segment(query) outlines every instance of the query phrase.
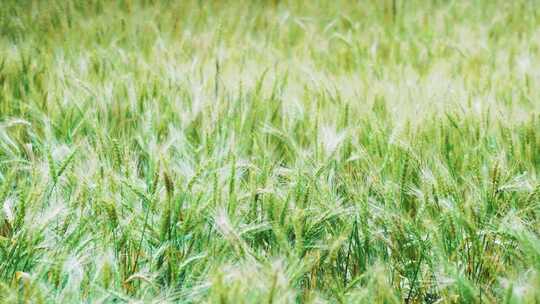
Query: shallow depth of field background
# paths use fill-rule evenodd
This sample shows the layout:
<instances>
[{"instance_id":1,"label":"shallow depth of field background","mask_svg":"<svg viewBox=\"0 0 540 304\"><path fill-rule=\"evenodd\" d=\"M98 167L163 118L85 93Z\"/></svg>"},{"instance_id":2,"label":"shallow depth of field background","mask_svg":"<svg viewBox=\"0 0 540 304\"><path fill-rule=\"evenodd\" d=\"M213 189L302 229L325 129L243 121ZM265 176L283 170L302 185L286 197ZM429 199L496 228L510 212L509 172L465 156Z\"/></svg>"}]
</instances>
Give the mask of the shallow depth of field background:
<instances>
[{"instance_id":1,"label":"shallow depth of field background","mask_svg":"<svg viewBox=\"0 0 540 304\"><path fill-rule=\"evenodd\" d=\"M494 1L392 0L370 1L59 1L4 0L0 5L0 303L101 303L148 302L202 303L540 303L540 1Z\"/></svg>"}]
</instances>

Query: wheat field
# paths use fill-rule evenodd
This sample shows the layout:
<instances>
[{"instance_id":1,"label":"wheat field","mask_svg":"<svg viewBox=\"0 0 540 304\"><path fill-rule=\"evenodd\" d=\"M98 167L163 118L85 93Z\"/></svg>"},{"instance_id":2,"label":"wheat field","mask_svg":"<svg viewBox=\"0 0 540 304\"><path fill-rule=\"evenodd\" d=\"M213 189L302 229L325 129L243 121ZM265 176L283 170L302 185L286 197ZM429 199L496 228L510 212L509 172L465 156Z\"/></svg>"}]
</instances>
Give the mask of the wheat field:
<instances>
[{"instance_id":1,"label":"wheat field","mask_svg":"<svg viewBox=\"0 0 540 304\"><path fill-rule=\"evenodd\" d=\"M536 0L499 1L495 0L259 1L55 0L2 0L0 10L0 303L540 303L540 5Z\"/></svg>"}]
</instances>

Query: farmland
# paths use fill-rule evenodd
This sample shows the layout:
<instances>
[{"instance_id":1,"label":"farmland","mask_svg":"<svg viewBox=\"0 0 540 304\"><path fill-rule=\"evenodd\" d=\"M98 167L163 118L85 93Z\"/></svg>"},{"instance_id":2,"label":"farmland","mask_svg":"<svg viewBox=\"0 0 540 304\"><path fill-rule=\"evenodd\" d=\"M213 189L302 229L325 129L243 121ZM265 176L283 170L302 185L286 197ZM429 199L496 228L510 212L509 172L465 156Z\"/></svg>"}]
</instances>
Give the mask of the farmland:
<instances>
[{"instance_id":1,"label":"farmland","mask_svg":"<svg viewBox=\"0 0 540 304\"><path fill-rule=\"evenodd\" d=\"M378 1L117 1L3 0L0 9L0 303L536 303L540 302L540 19L539 1L384 0Z\"/></svg>"}]
</instances>

